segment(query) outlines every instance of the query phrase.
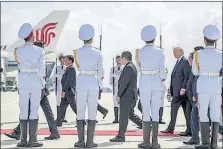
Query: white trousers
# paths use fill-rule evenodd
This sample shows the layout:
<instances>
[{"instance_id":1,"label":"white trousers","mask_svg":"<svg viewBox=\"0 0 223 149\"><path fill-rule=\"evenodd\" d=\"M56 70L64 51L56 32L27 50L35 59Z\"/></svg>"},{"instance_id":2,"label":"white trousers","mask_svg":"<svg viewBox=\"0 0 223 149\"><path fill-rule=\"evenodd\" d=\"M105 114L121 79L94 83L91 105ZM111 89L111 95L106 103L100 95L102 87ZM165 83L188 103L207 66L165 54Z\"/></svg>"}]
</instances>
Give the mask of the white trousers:
<instances>
[{"instance_id":1,"label":"white trousers","mask_svg":"<svg viewBox=\"0 0 223 149\"><path fill-rule=\"evenodd\" d=\"M19 88L19 102L20 114L20 118L21 120L25 120L32 119L30 120L37 119L38 119L38 111L40 103L41 97L41 89L31 88ZM30 101L30 114L28 118L29 103Z\"/></svg>"},{"instance_id":2,"label":"white trousers","mask_svg":"<svg viewBox=\"0 0 223 149\"><path fill-rule=\"evenodd\" d=\"M116 93L113 97L113 103L114 107L119 107L119 104L118 104L116 99L117 95Z\"/></svg>"},{"instance_id":3,"label":"white trousers","mask_svg":"<svg viewBox=\"0 0 223 149\"><path fill-rule=\"evenodd\" d=\"M222 103L221 94L213 94L211 95L207 94L203 94L199 93L198 96L199 104L199 108L200 122L209 122L208 115L208 106L210 109L210 117L212 122L220 122L221 112L221 105Z\"/></svg>"},{"instance_id":4,"label":"white trousers","mask_svg":"<svg viewBox=\"0 0 223 149\"><path fill-rule=\"evenodd\" d=\"M61 95L62 89L60 90L58 90L56 96L56 100L57 106L60 106L61 100Z\"/></svg>"},{"instance_id":5,"label":"white trousers","mask_svg":"<svg viewBox=\"0 0 223 149\"><path fill-rule=\"evenodd\" d=\"M165 95L165 91L162 91L161 104L160 108L161 107L164 107Z\"/></svg>"},{"instance_id":6,"label":"white trousers","mask_svg":"<svg viewBox=\"0 0 223 149\"><path fill-rule=\"evenodd\" d=\"M60 106L61 100L61 96L62 88L61 81L59 78L57 81L57 88L56 87L55 88L56 84L54 84L54 87L56 99L57 106ZM56 90L56 88L57 89L57 93Z\"/></svg>"},{"instance_id":7,"label":"white trousers","mask_svg":"<svg viewBox=\"0 0 223 149\"><path fill-rule=\"evenodd\" d=\"M86 106L88 109L88 120L96 120L97 113L98 99L99 91L97 90L77 90L77 94L76 98L77 97L76 101L77 107L77 120L85 120Z\"/></svg>"},{"instance_id":8,"label":"white trousers","mask_svg":"<svg viewBox=\"0 0 223 149\"><path fill-rule=\"evenodd\" d=\"M150 115L152 116L152 120L156 122L160 121L159 120L159 111L161 103L163 93L161 92L163 91L147 91L144 89L142 90L140 90L140 100L142 108L142 117L143 121L150 121ZM151 111L151 115L150 113Z\"/></svg>"}]
</instances>

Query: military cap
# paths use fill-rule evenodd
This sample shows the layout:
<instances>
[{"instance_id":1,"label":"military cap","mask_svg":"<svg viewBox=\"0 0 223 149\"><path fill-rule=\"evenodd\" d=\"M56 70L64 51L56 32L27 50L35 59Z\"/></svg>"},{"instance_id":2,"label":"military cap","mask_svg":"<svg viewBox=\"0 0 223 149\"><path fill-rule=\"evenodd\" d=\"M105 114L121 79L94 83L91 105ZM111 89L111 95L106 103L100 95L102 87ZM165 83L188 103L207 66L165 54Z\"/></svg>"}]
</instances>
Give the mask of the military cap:
<instances>
[{"instance_id":1,"label":"military cap","mask_svg":"<svg viewBox=\"0 0 223 149\"><path fill-rule=\"evenodd\" d=\"M44 48L44 43L42 42L36 41L34 42L33 43L33 44L39 47Z\"/></svg>"},{"instance_id":2,"label":"military cap","mask_svg":"<svg viewBox=\"0 0 223 149\"><path fill-rule=\"evenodd\" d=\"M154 26L149 25L147 26L146 26L142 29L141 34L141 39L144 41L151 41L155 39L157 34L156 29Z\"/></svg>"},{"instance_id":3,"label":"military cap","mask_svg":"<svg viewBox=\"0 0 223 149\"><path fill-rule=\"evenodd\" d=\"M60 59L64 57L64 54L62 53L60 53L56 56Z\"/></svg>"},{"instance_id":4,"label":"military cap","mask_svg":"<svg viewBox=\"0 0 223 149\"><path fill-rule=\"evenodd\" d=\"M93 26L92 26L89 24L84 24L86 25L82 25L79 31L79 38L84 41L92 39L94 36L94 30Z\"/></svg>"},{"instance_id":5,"label":"military cap","mask_svg":"<svg viewBox=\"0 0 223 149\"><path fill-rule=\"evenodd\" d=\"M203 49L205 48L202 46L198 46L194 48L194 51L197 51Z\"/></svg>"},{"instance_id":6,"label":"military cap","mask_svg":"<svg viewBox=\"0 0 223 149\"><path fill-rule=\"evenodd\" d=\"M122 57L119 55L120 54L116 55L116 59Z\"/></svg>"},{"instance_id":7,"label":"military cap","mask_svg":"<svg viewBox=\"0 0 223 149\"><path fill-rule=\"evenodd\" d=\"M18 36L20 39L24 39L25 40L30 38L33 34L33 29L31 25L32 24L26 23L22 25L19 30L18 35Z\"/></svg>"},{"instance_id":8,"label":"military cap","mask_svg":"<svg viewBox=\"0 0 223 149\"><path fill-rule=\"evenodd\" d=\"M220 37L220 33L217 27L213 25L207 25L203 30L204 37L208 40L213 41L215 41L219 39Z\"/></svg>"}]
</instances>

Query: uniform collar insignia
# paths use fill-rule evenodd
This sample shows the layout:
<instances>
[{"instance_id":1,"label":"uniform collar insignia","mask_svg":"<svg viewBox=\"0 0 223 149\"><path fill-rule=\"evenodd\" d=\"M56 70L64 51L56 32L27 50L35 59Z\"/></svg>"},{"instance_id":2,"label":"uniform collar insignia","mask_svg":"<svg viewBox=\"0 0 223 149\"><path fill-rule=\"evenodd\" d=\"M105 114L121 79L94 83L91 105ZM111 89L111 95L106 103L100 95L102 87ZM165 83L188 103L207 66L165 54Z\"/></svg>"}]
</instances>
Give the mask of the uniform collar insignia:
<instances>
[{"instance_id":1,"label":"uniform collar insignia","mask_svg":"<svg viewBox=\"0 0 223 149\"><path fill-rule=\"evenodd\" d=\"M146 44L146 46L154 46L154 44L152 43L148 43L150 44Z\"/></svg>"},{"instance_id":2,"label":"uniform collar insignia","mask_svg":"<svg viewBox=\"0 0 223 149\"><path fill-rule=\"evenodd\" d=\"M92 45L90 44L84 44L83 48L84 47L92 47Z\"/></svg>"},{"instance_id":3,"label":"uniform collar insignia","mask_svg":"<svg viewBox=\"0 0 223 149\"><path fill-rule=\"evenodd\" d=\"M27 42L24 44L29 44L33 45L33 42Z\"/></svg>"},{"instance_id":4,"label":"uniform collar insignia","mask_svg":"<svg viewBox=\"0 0 223 149\"><path fill-rule=\"evenodd\" d=\"M207 48L211 48L211 49L216 47L213 45L209 45L205 47Z\"/></svg>"}]
</instances>

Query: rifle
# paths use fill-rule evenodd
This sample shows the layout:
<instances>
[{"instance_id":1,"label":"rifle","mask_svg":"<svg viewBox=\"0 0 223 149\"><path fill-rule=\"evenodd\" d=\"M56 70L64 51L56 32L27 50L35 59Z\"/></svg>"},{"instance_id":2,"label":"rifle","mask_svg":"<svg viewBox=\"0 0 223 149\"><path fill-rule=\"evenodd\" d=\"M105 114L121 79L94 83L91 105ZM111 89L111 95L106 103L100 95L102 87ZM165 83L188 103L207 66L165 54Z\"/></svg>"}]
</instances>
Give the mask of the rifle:
<instances>
[{"instance_id":1,"label":"rifle","mask_svg":"<svg viewBox=\"0 0 223 149\"><path fill-rule=\"evenodd\" d=\"M56 80L55 85L55 91L57 97L57 85L58 79L56 75L56 79L55 82ZM55 62L56 70L55 74L57 75L57 57L56 60L56 64Z\"/></svg>"},{"instance_id":2,"label":"rifle","mask_svg":"<svg viewBox=\"0 0 223 149\"><path fill-rule=\"evenodd\" d=\"M101 24L101 28L100 41L99 50L102 51L102 22ZM99 94L98 99L101 99L101 96L102 90L99 85ZM101 79L100 77L99 79Z\"/></svg>"},{"instance_id":3,"label":"rifle","mask_svg":"<svg viewBox=\"0 0 223 149\"><path fill-rule=\"evenodd\" d=\"M160 47L162 50L162 40L161 27L161 23L160 25Z\"/></svg>"},{"instance_id":4,"label":"rifle","mask_svg":"<svg viewBox=\"0 0 223 149\"><path fill-rule=\"evenodd\" d=\"M113 73L113 81L112 79L113 85L113 97L115 94L115 83L114 70L114 66L115 68L114 63L114 57L113 60L113 69L112 67L113 71L112 69Z\"/></svg>"}]
</instances>

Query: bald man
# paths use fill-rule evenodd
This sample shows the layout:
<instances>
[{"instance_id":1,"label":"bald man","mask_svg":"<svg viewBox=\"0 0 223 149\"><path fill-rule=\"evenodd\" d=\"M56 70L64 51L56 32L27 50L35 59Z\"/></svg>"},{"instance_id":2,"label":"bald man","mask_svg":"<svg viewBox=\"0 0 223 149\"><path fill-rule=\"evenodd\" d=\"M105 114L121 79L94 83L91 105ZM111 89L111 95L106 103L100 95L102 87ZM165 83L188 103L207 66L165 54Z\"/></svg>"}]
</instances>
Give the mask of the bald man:
<instances>
[{"instance_id":1,"label":"bald man","mask_svg":"<svg viewBox=\"0 0 223 149\"><path fill-rule=\"evenodd\" d=\"M174 57L178 60L177 61L173 69L171 76L171 81L169 90L171 95L173 98L171 102L171 120L167 129L163 131L160 132L165 133L173 133L175 127L178 110L180 106L183 106L183 108L186 120L187 126L187 130L182 135L186 136L187 135L191 135L190 126L190 118L189 120L188 115L186 112L186 103L184 103L188 100L186 94L186 90L188 78L191 71L191 67L188 62L186 58L184 56L184 52L183 48L179 47L174 47L173 50Z\"/></svg>"}]
</instances>

